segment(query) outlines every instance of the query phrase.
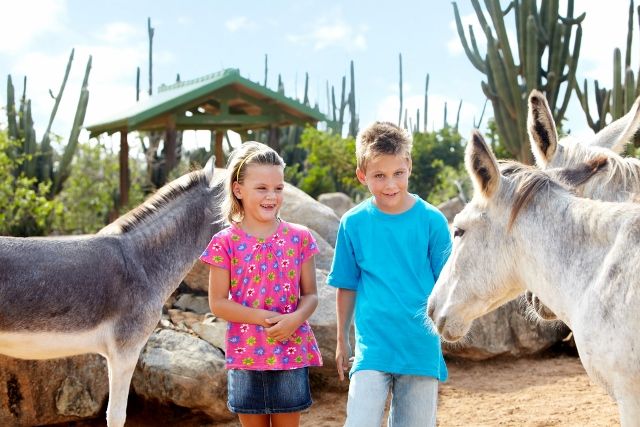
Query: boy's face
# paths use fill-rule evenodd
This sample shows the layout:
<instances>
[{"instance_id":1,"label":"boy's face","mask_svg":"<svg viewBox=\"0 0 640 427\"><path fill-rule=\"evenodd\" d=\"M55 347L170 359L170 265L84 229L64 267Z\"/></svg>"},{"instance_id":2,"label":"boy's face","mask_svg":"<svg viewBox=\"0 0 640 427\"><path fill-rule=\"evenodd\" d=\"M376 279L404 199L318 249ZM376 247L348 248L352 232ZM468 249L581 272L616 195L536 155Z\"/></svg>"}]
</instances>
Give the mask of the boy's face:
<instances>
[{"instance_id":1,"label":"boy's face","mask_svg":"<svg viewBox=\"0 0 640 427\"><path fill-rule=\"evenodd\" d=\"M362 184L366 185L374 197L376 206L382 211L386 213L396 214L403 212L408 209L413 205L413 199L408 193L408 181L411 171L411 161L402 155L390 155L383 154L374 157L367 162L365 172L358 168L355 173Z\"/></svg>"}]
</instances>

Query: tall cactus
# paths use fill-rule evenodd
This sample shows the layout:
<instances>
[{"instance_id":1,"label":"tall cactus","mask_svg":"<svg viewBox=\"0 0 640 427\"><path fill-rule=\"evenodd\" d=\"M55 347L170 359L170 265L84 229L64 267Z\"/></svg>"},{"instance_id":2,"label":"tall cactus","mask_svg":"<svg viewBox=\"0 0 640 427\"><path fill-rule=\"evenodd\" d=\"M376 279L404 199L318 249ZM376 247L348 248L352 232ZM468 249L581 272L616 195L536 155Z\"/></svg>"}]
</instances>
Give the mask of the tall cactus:
<instances>
[{"instance_id":1,"label":"tall cactus","mask_svg":"<svg viewBox=\"0 0 640 427\"><path fill-rule=\"evenodd\" d=\"M584 80L582 91L576 84L576 92L590 128L596 133L607 125L606 118L609 113L613 121L623 116L640 94L640 69L637 78L631 68L631 59L633 31L634 1L630 0L629 7L624 71L622 67L621 50L615 47L613 54L613 85L611 89L601 87L598 80L594 80L594 93L596 105L596 118L592 117L589 105L589 96L587 79ZM637 7L639 24L640 28L640 6Z\"/></svg>"},{"instance_id":2,"label":"tall cactus","mask_svg":"<svg viewBox=\"0 0 640 427\"><path fill-rule=\"evenodd\" d=\"M351 87L348 99L350 117L349 132L349 136L356 137L359 127L359 122L356 111L355 92L355 79L354 64L353 59L350 64Z\"/></svg>"},{"instance_id":3,"label":"tall cactus","mask_svg":"<svg viewBox=\"0 0 640 427\"><path fill-rule=\"evenodd\" d=\"M483 0L490 22L478 0L470 0L487 41L487 52L483 58L480 54L472 26L469 27L469 42L464 31L456 2L453 6L457 30L466 55L475 68L486 75L487 81L482 83L482 90L492 104L499 135L506 149L520 161L531 163L532 159L526 132L527 97L532 89L542 90L546 95L556 123L560 123L564 117L571 94L575 86L575 77L581 42L582 32L581 23L584 18L584 13L577 18L573 17L573 0L568 0L566 17L559 16L559 0L540 1L540 8L535 0L513 0L505 10L501 9L499 0ZM505 24L505 18L513 10L517 39L517 63L511 48ZM573 34L573 48L570 42ZM564 91L561 97L562 86Z\"/></svg>"},{"instance_id":4,"label":"tall cactus","mask_svg":"<svg viewBox=\"0 0 640 427\"><path fill-rule=\"evenodd\" d=\"M62 185L70 173L71 162L76 150L79 135L84 119L88 102L88 81L92 60L90 56L87 64L79 102L76 110L75 117L67 144L57 168L54 168L54 159L50 136L51 128L63 94L74 57L74 51L72 50L67 65L64 77L58 94L54 97L55 101L46 130L40 143L37 143L31 111L31 100L26 98L26 76L17 121L16 117L15 98L11 75L7 80L7 112L9 132L9 137L13 139L22 139L22 146L18 154L25 159L16 172L31 178L36 178L36 182L53 181L48 197L52 198L62 189Z\"/></svg>"}]
</instances>

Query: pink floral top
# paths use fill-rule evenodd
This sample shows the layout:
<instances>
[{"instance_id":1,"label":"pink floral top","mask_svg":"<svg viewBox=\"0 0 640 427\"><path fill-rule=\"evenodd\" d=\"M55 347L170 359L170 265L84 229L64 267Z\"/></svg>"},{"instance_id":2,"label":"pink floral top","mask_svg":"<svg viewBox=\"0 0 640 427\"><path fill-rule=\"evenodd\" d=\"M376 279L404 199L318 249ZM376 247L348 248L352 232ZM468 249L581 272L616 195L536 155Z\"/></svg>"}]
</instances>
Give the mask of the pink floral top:
<instances>
[{"instance_id":1,"label":"pink floral top","mask_svg":"<svg viewBox=\"0 0 640 427\"><path fill-rule=\"evenodd\" d=\"M300 296L300 276L302 263L318 252L316 242L309 230L302 226L281 221L274 235L266 239L257 238L249 235L236 225L232 225L214 235L200 259L213 266L224 268L230 270L230 286L229 299L246 306L282 313L295 312ZM283 370L322 365L321 355L314 334L306 320L287 342L280 342L268 337L263 326L252 324L228 323L226 335L226 369Z\"/></svg>"}]
</instances>

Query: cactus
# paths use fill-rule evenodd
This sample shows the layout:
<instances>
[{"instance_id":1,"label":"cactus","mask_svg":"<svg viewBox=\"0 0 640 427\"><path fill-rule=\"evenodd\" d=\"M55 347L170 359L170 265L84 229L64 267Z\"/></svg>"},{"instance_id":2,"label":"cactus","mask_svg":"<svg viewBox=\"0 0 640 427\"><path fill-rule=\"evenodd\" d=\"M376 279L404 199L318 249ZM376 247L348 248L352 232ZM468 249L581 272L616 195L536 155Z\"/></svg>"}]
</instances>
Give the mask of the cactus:
<instances>
[{"instance_id":1,"label":"cactus","mask_svg":"<svg viewBox=\"0 0 640 427\"><path fill-rule=\"evenodd\" d=\"M354 64L353 59L350 64L351 87L348 99L350 116L349 132L349 136L356 137L358 130L358 118L356 113L355 90L355 79Z\"/></svg>"},{"instance_id":2,"label":"cactus","mask_svg":"<svg viewBox=\"0 0 640 427\"><path fill-rule=\"evenodd\" d=\"M399 57L399 109L398 126L400 126L402 117L403 105L403 86L402 59L402 55L400 52ZM406 127L406 122L405 124L405 129Z\"/></svg>"},{"instance_id":3,"label":"cactus","mask_svg":"<svg viewBox=\"0 0 640 427\"><path fill-rule=\"evenodd\" d=\"M428 98L429 78L430 78L428 73L427 72L425 83L424 105L424 131L426 134L428 127Z\"/></svg>"},{"instance_id":4,"label":"cactus","mask_svg":"<svg viewBox=\"0 0 640 427\"><path fill-rule=\"evenodd\" d=\"M51 199L61 191L63 183L69 175L72 160L76 150L79 135L85 116L88 100L88 80L90 72L92 59L90 55L87 65L78 105L76 109L75 117L68 140L58 167L54 169L54 159L50 136L51 128L64 92L74 56L74 51L72 49L60 89L56 96L52 95L55 100L46 130L40 143L37 142L31 112L31 100L26 98L26 76L24 80L24 88L17 122L16 116L14 89L10 75L7 81L7 111L9 131L9 137L15 140L22 139L23 143L19 153L25 160L16 171L30 178L35 178L37 183L49 181L53 183L47 196Z\"/></svg>"},{"instance_id":5,"label":"cactus","mask_svg":"<svg viewBox=\"0 0 640 427\"><path fill-rule=\"evenodd\" d=\"M572 91L575 87L575 75L580 49L582 33L581 23L586 14L573 18L573 0L568 0L566 18L559 15L559 4L558 0L541 2L538 11L538 4L533 0L512 0L506 10L502 11L499 0L485 0L484 4L490 19L488 20L478 0L470 0L487 40L487 52L483 59L478 49L473 28L469 27L469 40L465 34L456 2L453 6L457 30L466 55L474 67L487 76L487 81L482 83L483 92L492 104L498 131L502 142L509 152L520 161L531 163L532 159L526 131L527 97L532 89L542 90L546 95L556 123L562 123ZM517 64L512 52L505 25L505 18L513 9L517 36L517 52L519 59ZM565 91L561 98L561 88ZM574 41L571 47L572 33ZM541 63L546 57L546 64Z\"/></svg>"},{"instance_id":6,"label":"cactus","mask_svg":"<svg viewBox=\"0 0 640 427\"><path fill-rule=\"evenodd\" d=\"M596 119L592 117L589 105L588 79L584 79L583 90L577 84L575 89L589 126L596 133L607 125L606 118L609 113L613 121L621 117L628 111L635 100L640 94L640 82L631 69L631 56L633 29L633 21L634 9L633 0L630 0L628 16L624 74L621 62L621 52L619 48L615 48L613 54L613 87L609 89L600 86L598 80L594 80L594 93L596 105ZM640 5L637 9L640 27Z\"/></svg>"}]
</instances>

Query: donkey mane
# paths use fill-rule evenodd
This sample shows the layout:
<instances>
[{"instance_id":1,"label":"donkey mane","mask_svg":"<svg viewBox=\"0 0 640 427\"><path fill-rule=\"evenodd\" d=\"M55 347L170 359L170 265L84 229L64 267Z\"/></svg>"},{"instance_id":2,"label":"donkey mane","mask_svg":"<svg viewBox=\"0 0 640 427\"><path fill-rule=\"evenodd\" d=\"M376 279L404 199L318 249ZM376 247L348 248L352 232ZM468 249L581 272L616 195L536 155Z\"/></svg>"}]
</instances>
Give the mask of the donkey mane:
<instances>
[{"instance_id":1,"label":"donkey mane","mask_svg":"<svg viewBox=\"0 0 640 427\"><path fill-rule=\"evenodd\" d=\"M133 230L138 226L160 211L172 201L196 186L207 183L206 174L201 170L196 170L178 178L166 185L162 187L152 195L143 203L120 217L116 220L99 231L98 234L105 235L124 234Z\"/></svg>"},{"instance_id":2,"label":"donkey mane","mask_svg":"<svg viewBox=\"0 0 640 427\"><path fill-rule=\"evenodd\" d=\"M562 141L562 146L565 151L565 167L573 167L585 162L589 162L598 157L606 157L609 165L608 170L608 174L599 185L615 184L616 188L625 189L635 188L640 190L640 160L630 157L623 157L609 149L592 146L586 147L577 141L570 138L564 138Z\"/></svg>"},{"instance_id":3,"label":"donkey mane","mask_svg":"<svg viewBox=\"0 0 640 427\"><path fill-rule=\"evenodd\" d=\"M555 180L544 171L515 161L499 161L499 168L502 176L509 178L516 185L514 190L513 205L510 215L507 229L510 230L518 215L530 202L536 194L544 190L561 189L567 191L571 191L567 187Z\"/></svg>"}]
</instances>

